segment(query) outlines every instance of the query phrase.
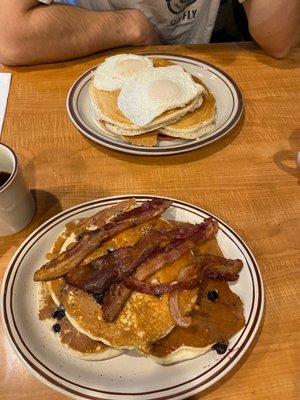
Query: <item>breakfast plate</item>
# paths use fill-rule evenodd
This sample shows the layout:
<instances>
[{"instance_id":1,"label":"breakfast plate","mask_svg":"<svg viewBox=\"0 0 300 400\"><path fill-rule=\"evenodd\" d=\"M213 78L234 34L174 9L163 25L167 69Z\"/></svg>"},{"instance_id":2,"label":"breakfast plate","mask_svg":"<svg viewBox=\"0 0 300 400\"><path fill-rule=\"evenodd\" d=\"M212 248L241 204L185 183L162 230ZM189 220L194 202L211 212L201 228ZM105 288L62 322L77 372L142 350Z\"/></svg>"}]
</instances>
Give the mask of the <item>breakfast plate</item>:
<instances>
[{"instance_id":1,"label":"breakfast plate","mask_svg":"<svg viewBox=\"0 0 300 400\"><path fill-rule=\"evenodd\" d=\"M89 86L96 68L94 67L87 71L78 78L72 86L68 94L66 105L69 117L78 130L86 137L96 143L118 151L132 154L149 156L160 155L172 155L186 152L200 148L209 144L219 139L230 132L236 125L242 116L243 110L243 101L240 89L231 77L219 68L201 60L191 57L173 54L155 53L145 53L144 55L154 58L164 59L177 64L182 67L189 73L203 81L215 97L216 101L217 114L215 124L212 130L199 138L191 140L184 140L162 136L158 136L158 144L153 147L140 146L126 142L119 136L105 134L95 121L95 116L92 110L89 97Z\"/></svg>"},{"instance_id":2,"label":"breakfast plate","mask_svg":"<svg viewBox=\"0 0 300 400\"><path fill-rule=\"evenodd\" d=\"M33 274L37 267L45 261L44 255L49 251L51 244L64 228L66 223L78 218L86 218L98 211L116 204L121 201L134 198L138 203L155 198L145 195L127 195L100 199L81 204L60 213L46 222L30 235L15 253L8 267L2 286L2 318L9 340L18 356L25 365L36 377L56 390L74 398L83 399L157 399L182 399L208 389L232 370L249 348L255 337L262 319L264 306L264 291L261 275L257 264L251 252L244 242L229 226L208 212L188 203L170 198L172 204L164 216L183 222L198 223L211 216L219 223L217 241L226 258L240 258L244 265L238 281L230 285L231 290L239 296L244 304L245 326L231 338L226 353L220 355L211 350L201 356L176 364L165 366L159 365L150 359L125 353L112 359L92 362L75 358L64 348L60 347L50 331L38 318L37 307L37 284L32 281Z\"/></svg>"}]
</instances>

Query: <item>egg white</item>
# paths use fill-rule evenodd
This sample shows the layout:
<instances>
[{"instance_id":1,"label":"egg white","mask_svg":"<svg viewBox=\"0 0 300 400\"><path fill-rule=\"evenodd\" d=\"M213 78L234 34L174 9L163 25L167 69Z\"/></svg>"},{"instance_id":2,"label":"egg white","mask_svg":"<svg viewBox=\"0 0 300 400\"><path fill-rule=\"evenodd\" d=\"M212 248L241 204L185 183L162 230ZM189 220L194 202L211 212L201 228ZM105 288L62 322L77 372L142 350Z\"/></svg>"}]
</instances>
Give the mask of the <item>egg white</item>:
<instances>
[{"instance_id":1,"label":"egg white","mask_svg":"<svg viewBox=\"0 0 300 400\"><path fill-rule=\"evenodd\" d=\"M111 91L119 89L123 86L123 84L132 80L142 73L148 72L152 69L154 69L152 60L148 57L131 54L119 54L114 56L106 58L104 62L98 66L94 74L94 78L93 83L96 88L100 90Z\"/></svg>"},{"instance_id":2,"label":"egg white","mask_svg":"<svg viewBox=\"0 0 300 400\"><path fill-rule=\"evenodd\" d=\"M124 83L119 94L117 103L120 110L131 122L140 127L144 127L166 111L185 106L200 95L205 89L200 85L194 82L191 75L181 67L177 65L175 66L153 68L150 72L148 71L138 75L135 79Z\"/></svg>"}]
</instances>

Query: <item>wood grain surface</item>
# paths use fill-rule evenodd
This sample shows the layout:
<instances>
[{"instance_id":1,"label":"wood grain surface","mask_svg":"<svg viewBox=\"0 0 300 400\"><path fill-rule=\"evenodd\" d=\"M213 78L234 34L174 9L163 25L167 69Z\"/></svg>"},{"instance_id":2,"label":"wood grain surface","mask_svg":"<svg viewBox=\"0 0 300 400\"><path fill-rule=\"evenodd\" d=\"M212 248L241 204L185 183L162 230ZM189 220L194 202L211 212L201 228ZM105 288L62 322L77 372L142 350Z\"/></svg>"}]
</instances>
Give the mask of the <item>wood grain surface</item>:
<instances>
[{"instance_id":1,"label":"wood grain surface","mask_svg":"<svg viewBox=\"0 0 300 400\"><path fill-rule=\"evenodd\" d=\"M235 229L247 243L257 258L264 280L266 292L266 306L264 322L256 343L240 365L232 374L203 396L206 400L229 399L299 399L300 365L299 359L300 343L299 286L300 246L300 173L295 161L297 153L300 149L300 48L295 48L285 60L273 60L252 43L216 45L153 47L121 50L130 52L160 51L190 55L214 64L230 74L242 90L245 103L245 112L241 122L228 136L205 148L181 155L149 158L122 154L93 144L85 139L70 122L65 107L67 93L74 80L87 69L95 65L111 52L69 62L40 66L16 68L0 68L13 74L6 116L1 140L17 152L25 178L37 201L37 213L32 223L19 234L0 239L0 276L2 277L15 250L29 234L43 222L63 209L96 198L131 193L153 194L178 198L195 204L217 215ZM2 326L0 356L0 400L42 399L61 400L66 398L40 382L22 365L8 343Z\"/></svg>"}]
</instances>

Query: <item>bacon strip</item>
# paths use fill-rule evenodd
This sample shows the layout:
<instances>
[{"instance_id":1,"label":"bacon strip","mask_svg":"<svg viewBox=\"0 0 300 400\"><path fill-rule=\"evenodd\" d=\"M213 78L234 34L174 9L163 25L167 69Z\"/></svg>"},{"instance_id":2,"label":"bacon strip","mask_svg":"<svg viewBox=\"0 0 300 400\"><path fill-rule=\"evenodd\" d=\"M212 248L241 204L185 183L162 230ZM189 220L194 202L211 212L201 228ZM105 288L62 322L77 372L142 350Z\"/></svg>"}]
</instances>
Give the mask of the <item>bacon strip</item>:
<instances>
[{"instance_id":1,"label":"bacon strip","mask_svg":"<svg viewBox=\"0 0 300 400\"><path fill-rule=\"evenodd\" d=\"M64 275L73 268L79 264L82 260L96 249L101 243L119 233L133 226L136 226L146 221L159 216L169 208L172 201L156 198L152 200L145 202L140 206L125 212L113 219L114 220L93 231L87 232L80 241L76 243L74 247L62 253L56 258L48 262L35 272L34 277L34 281L45 281L54 279Z\"/></svg>"},{"instance_id":2,"label":"bacon strip","mask_svg":"<svg viewBox=\"0 0 300 400\"><path fill-rule=\"evenodd\" d=\"M136 201L132 199L128 200L124 200L108 208L103 209L98 212L90 217L85 219L79 223L76 227L83 231L92 227L96 227L98 228L111 221L123 212L128 211L133 208L138 206L137 205Z\"/></svg>"},{"instance_id":3,"label":"bacon strip","mask_svg":"<svg viewBox=\"0 0 300 400\"><path fill-rule=\"evenodd\" d=\"M203 281L197 277L185 280L177 281L172 281L167 283L161 284L152 284L148 282L141 281L137 279L129 277L124 280L124 285L128 288L132 290L137 292L151 295L158 296L165 293L171 293L175 291L188 290L195 289Z\"/></svg>"},{"instance_id":4,"label":"bacon strip","mask_svg":"<svg viewBox=\"0 0 300 400\"><path fill-rule=\"evenodd\" d=\"M104 292L113 282L122 280L127 276L133 273L135 269L149 257L159 250L159 248L163 248L173 240L182 240L199 232L199 225L193 225L182 228L181 226L169 229L153 229L148 233L142 236L134 246L123 249L118 249L95 260L91 263L74 269L65 275L66 282L71 285L93 294ZM200 230L202 233L202 225Z\"/></svg>"},{"instance_id":5,"label":"bacon strip","mask_svg":"<svg viewBox=\"0 0 300 400\"><path fill-rule=\"evenodd\" d=\"M236 281L239 277L239 272L243 269L243 264L241 260L237 259L235 260L229 259L219 256L207 254L197 256L197 264L199 268L205 268L205 276L207 279L216 280L230 281L231 282Z\"/></svg>"},{"instance_id":6,"label":"bacon strip","mask_svg":"<svg viewBox=\"0 0 300 400\"><path fill-rule=\"evenodd\" d=\"M183 232L180 240L177 240L159 251L154 255L139 266L133 277L139 281L145 280L166 265L166 264L171 263L178 259L187 252L193 248L199 243L212 237L217 233L217 223L211 219L207 219L202 224L181 227L182 232L185 230L187 238L183 239ZM126 287L123 283L117 283L112 285L104 297L104 300L102 306L102 311L104 320L112 322L116 319L130 295L132 291L131 288ZM188 237L187 232L189 233L190 237Z\"/></svg>"},{"instance_id":7,"label":"bacon strip","mask_svg":"<svg viewBox=\"0 0 300 400\"><path fill-rule=\"evenodd\" d=\"M107 287L113 283L117 274L116 265L125 261L131 253L131 248L119 248L112 252L102 256L88 264L77 267L72 270L64 276L66 283L90 293L101 293Z\"/></svg>"},{"instance_id":8,"label":"bacon strip","mask_svg":"<svg viewBox=\"0 0 300 400\"><path fill-rule=\"evenodd\" d=\"M162 239L160 236L155 238L153 233L151 233L142 236L138 242L134 246L127 248L120 248L95 260L91 263L80 267L65 275L65 279L67 283L79 288L89 293L102 293L112 284L117 280L121 280L132 273L138 265L148 258L158 247L159 243Z\"/></svg>"},{"instance_id":9,"label":"bacon strip","mask_svg":"<svg viewBox=\"0 0 300 400\"><path fill-rule=\"evenodd\" d=\"M132 277L126 278L123 283L128 288L138 292L157 296L166 293L171 293L180 290L190 290L200 286L204 279L234 281L238 278L237 271L240 271L242 267L242 260L229 260L225 258L217 256L207 255L202 255L200 260L197 260L197 264L199 265L200 269L197 275L193 278L160 284L153 284L146 282L144 282ZM201 267L205 264L204 268ZM208 257L205 261L206 256Z\"/></svg>"}]
</instances>

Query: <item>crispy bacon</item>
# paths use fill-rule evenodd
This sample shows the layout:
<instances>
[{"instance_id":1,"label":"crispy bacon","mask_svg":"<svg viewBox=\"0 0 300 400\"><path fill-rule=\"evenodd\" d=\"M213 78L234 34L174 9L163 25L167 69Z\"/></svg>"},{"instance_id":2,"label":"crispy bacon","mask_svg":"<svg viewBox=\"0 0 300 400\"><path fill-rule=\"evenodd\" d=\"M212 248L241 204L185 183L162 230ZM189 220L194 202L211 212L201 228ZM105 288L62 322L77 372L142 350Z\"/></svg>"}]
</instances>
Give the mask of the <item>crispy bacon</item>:
<instances>
[{"instance_id":1,"label":"crispy bacon","mask_svg":"<svg viewBox=\"0 0 300 400\"><path fill-rule=\"evenodd\" d=\"M203 231L203 227L198 225L183 227L178 227L167 229L153 229L148 233L143 235L134 246L123 249L118 249L108 254L103 256L87 265L74 269L65 275L66 282L85 291L95 294L104 292L113 282L122 280L127 276L133 273L136 268L159 249L164 247L173 240L178 240L182 241L186 238ZM176 249L174 247L173 253Z\"/></svg>"},{"instance_id":2,"label":"crispy bacon","mask_svg":"<svg viewBox=\"0 0 300 400\"><path fill-rule=\"evenodd\" d=\"M197 245L213 237L217 233L218 227L217 222L211 219L207 219L200 224L184 227L186 228L181 227L182 232L184 229L186 233L185 237L181 236L181 241L177 240L173 242L160 252L158 253L156 257L151 258L141 265L139 266L134 277L140 280L144 280L158 271L168 263L171 263L178 259Z\"/></svg>"},{"instance_id":3,"label":"crispy bacon","mask_svg":"<svg viewBox=\"0 0 300 400\"><path fill-rule=\"evenodd\" d=\"M165 293L171 293L175 291L187 290L194 289L202 282L197 275L197 277L185 280L179 281L172 281L167 283L159 284L153 284L130 277L124 280L124 285L133 291L138 291L136 292L157 296L161 295Z\"/></svg>"},{"instance_id":4,"label":"crispy bacon","mask_svg":"<svg viewBox=\"0 0 300 400\"><path fill-rule=\"evenodd\" d=\"M205 277L212 280L219 280L228 281L232 282L237 280L239 276L239 273L243 267L242 261L238 259L235 260L229 259L219 256L207 254L197 256L197 265L200 269L205 267Z\"/></svg>"},{"instance_id":5,"label":"crispy bacon","mask_svg":"<svg viewBox=\"0 0 300 400\"><path fill-rule=\"evenodd\" d=\"M181 236L178 235L176 240L153 255L138 267L134 275L134 278L140 281L145 280L167 264L172 263L201 242L214 236L217 231L217 223L211 219L207 219L203 223L195 225L188 225L180 228ZM111 322L116 319L130 295L132 290L124 285L123 283L113 284L106 294L102 306L103 319ZM177 240L179 236L182 240Z\"/></svg>"},{"instance_id":6,"label":"crispy bacon","mask_svg":"<svg viewBox=\"0 0 300 400\"><path fill-rule=\"evenodd\" d=\"M175 291L193 289L200 286L204 279L235 281L238 277L238 273L242 267L242 260L229 260L223 257L208 255L202 255L199 260L196 261L199 266L198 274L193 278L177 281L179 280L161 284L153 284L136 279L132 277L126 278L123 283L127 288L138 292L157 296L166 293L171 293Z\"/></svg>"},{"instance_id":7,"label":"crispy bacon","mask_svg":"<svg viewBox=\"0 0 300 400\"><path fill-rule=\"evenodd\" d=\"M66 283L90 293L100 293L104 291L106 287L112 284L116 278L117 274L116 265L126 260L131 252L131 248L119 248L112 252L102 256L88 264L77 267L72 270L64 276Z\"/></svg>"},{"instance_id":8,"label":"crispy bacon","mask_svg":"<svg viewBox=\"0 0 300 400\"><path fill-rule=\"evenodd\" d=\"M96 227L98 228L107 223L111 221L119 215L137 206L136 200L131 199L129 200L125 200L117 203L117 204L99 211L95 214L85 219L79 223L76 227L83 231L92 227Z\"/></svg>"},{"instance_id":9,"label":"crispy bacon","mask_svg":"<svg viewBox=\"0 0 300 400\"><path fill-rule=\"evenodd\" d=\"M171 201L156 198L152 200L145 202L140 206L125 212L119 215L110 222L93 231L87 232L79 242L71 249L62 253L56 258L48 262L35 272L34 277L34 281L45 281L57 278L64 275L73 268L79 264L87 256L91 253L102 243L120 232L133 226L136 226L146 221L159 216L171 205Z\"/></svg>"},{"instance_id":10,"label":"crispy bacon","mask_svg":"<svg viewBox=\"0 0 300 400\"><path fill-rule=\"evenodd\" d=\"M123 282L117 282L111 286L107 292L105 293L102 305L102 313L104 321L113 322L117 318L131 294L132 290L124 286Z\"/></svg>"},{"instance_id":11,"label":"crispy bacon","mask_svg":"<svg viewBox=\"0 0 300 400\"><path fill-rule=\"evenodd\" d=\"M134 246L126 248L121 248L103 256L89 264L80 267L65 275L66 282L71 285L93 294L103 292L112 284L117 280L121 280L132 273L138 265L148 258L158 247L162 238L158 237L154 238L154 232L142 236L138 242Z\"/></svg>"}]
</instances>

